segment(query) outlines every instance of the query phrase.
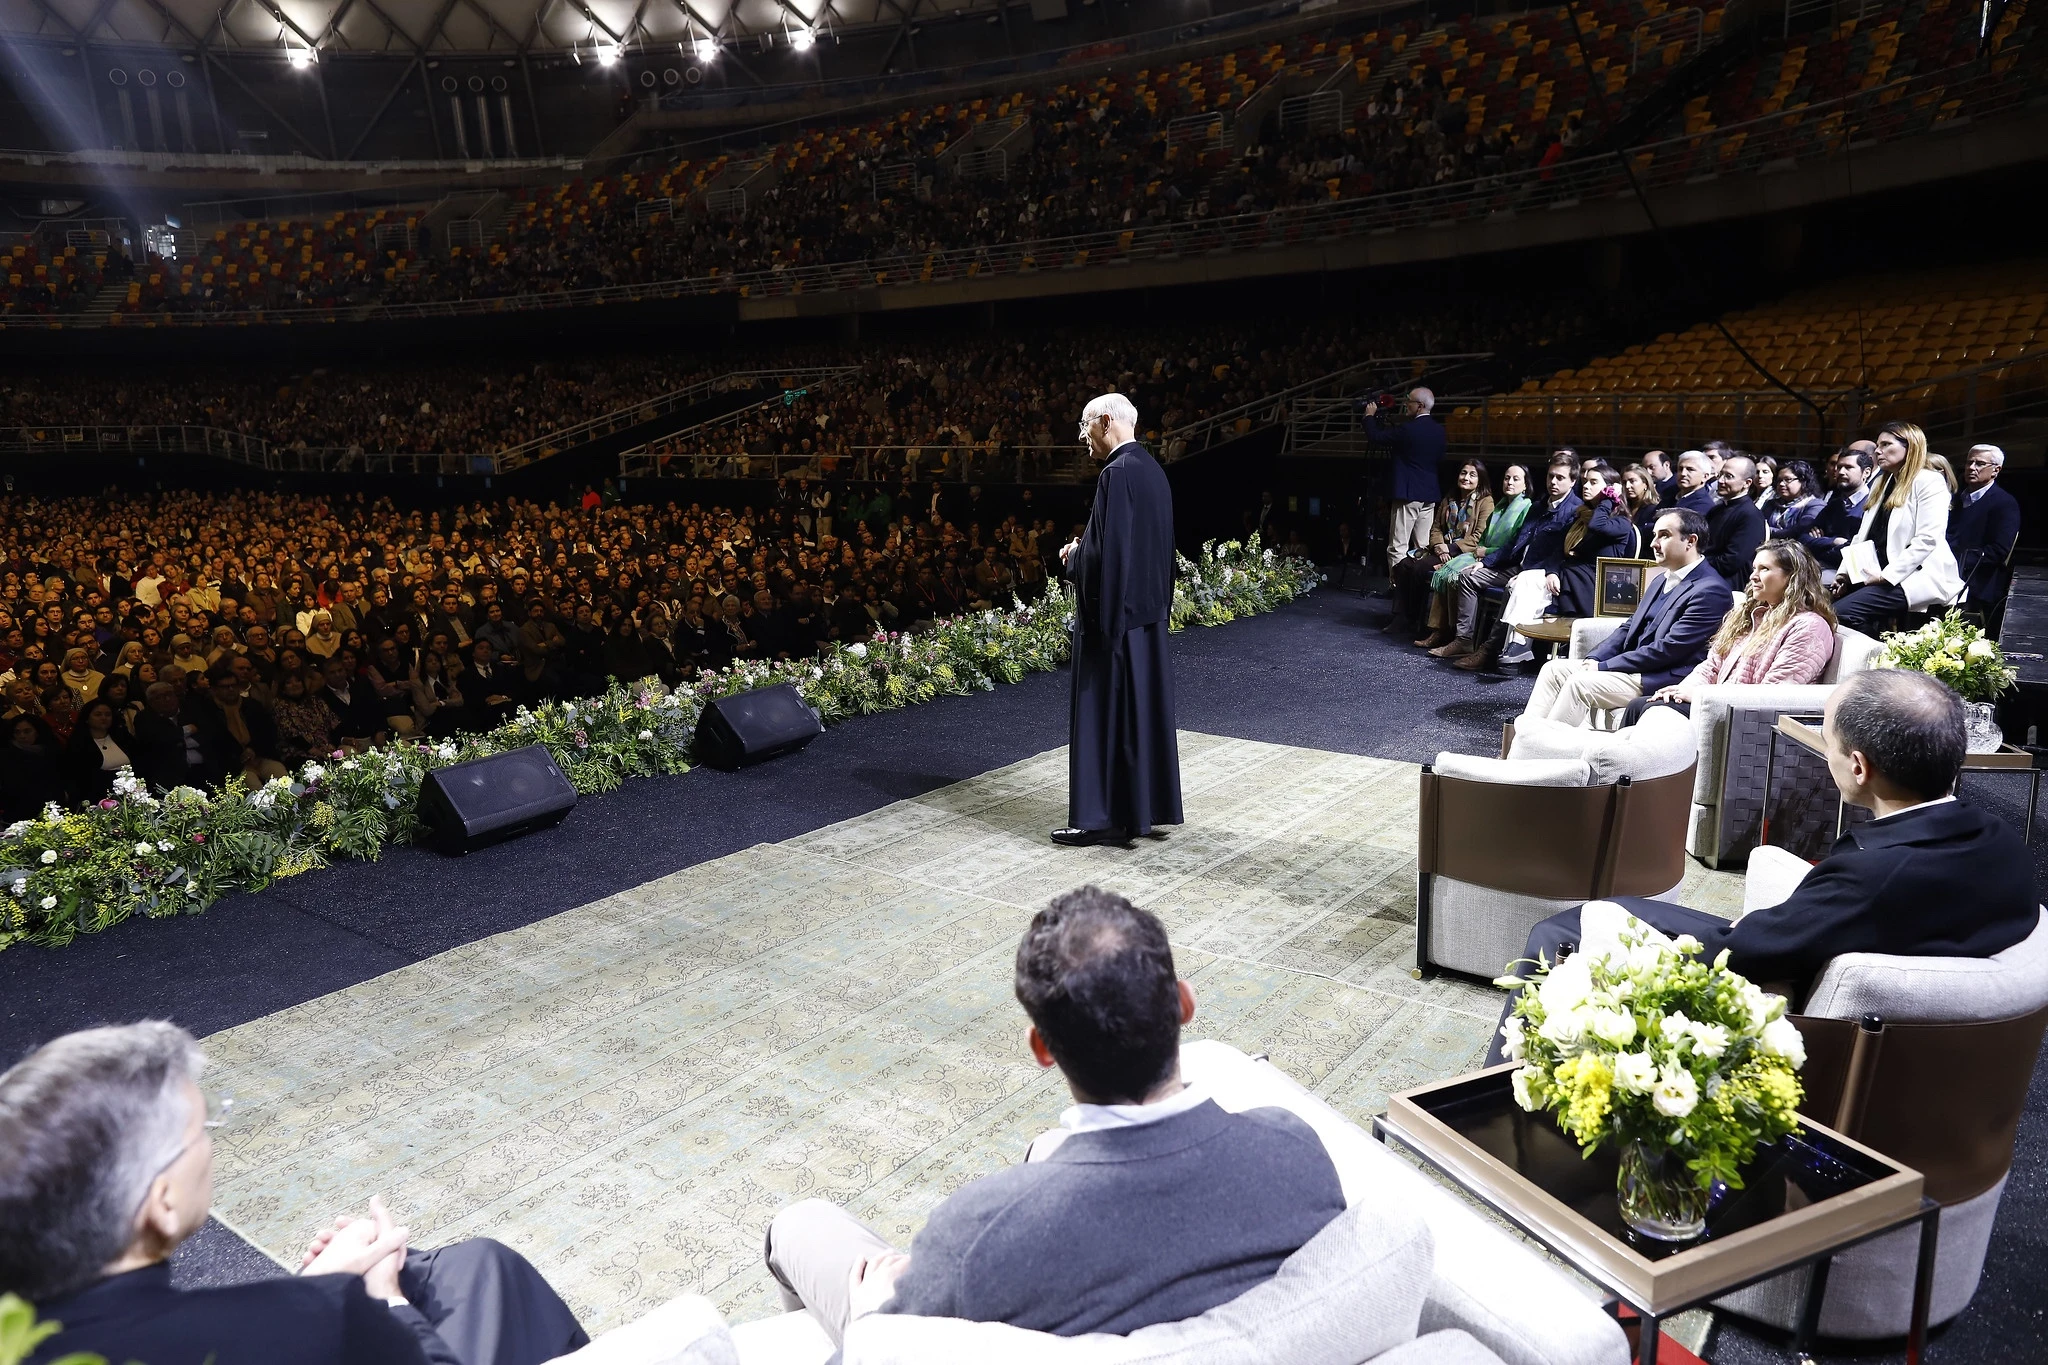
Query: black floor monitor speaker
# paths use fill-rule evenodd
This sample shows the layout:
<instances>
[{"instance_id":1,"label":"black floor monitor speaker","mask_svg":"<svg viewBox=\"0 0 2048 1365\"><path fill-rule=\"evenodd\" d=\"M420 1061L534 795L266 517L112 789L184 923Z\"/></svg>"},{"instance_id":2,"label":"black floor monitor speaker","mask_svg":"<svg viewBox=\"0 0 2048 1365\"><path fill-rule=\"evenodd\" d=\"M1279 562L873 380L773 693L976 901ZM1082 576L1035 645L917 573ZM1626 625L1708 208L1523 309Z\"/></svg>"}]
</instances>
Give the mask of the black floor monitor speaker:
<instances>
[{"instance_id":1,"label":"black floor monitor speaker","mask_svg":"<svg viewBox=\"0 0 2048 1365\"><path fill-rule=\"evenodd\" d=\"M794 685L785 683L709 702L701 714L695 738L696 755L711 767L735 769L799 750L824 731L819 713L806 703Z\"/></svg>"},{"instance_id":2,"label":"black floor monitor speaker","mask_svg":"<svg viewBox=\"0 0 2048 1365\"><path fill-rule=\"evenodd\" d=\"M574 789L545 746L534 745L505 753L455 764L430 772L422 783L418 814L435 847L446 853L461 854L556 824L565 817L578 800Z\"/></svg>"}]
</instances>

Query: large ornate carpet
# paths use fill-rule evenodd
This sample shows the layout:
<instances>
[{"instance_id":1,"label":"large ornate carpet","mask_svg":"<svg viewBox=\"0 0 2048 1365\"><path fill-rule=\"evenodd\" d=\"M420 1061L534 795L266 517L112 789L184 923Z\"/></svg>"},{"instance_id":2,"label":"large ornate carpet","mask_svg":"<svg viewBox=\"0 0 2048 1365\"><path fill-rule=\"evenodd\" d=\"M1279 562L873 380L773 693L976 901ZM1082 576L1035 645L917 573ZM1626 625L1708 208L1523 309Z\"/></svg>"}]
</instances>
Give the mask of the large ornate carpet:
<instances>
[{"instance_id":1,"label":"large ornate carpet","mask_svg":"<svg viewBox=\"0 0 2048 1365\"><path fill-rule=\"evenodd\" d=\"M237 1097L236 1121L218 1135L218 1215L263 1249L288 1260L321 1222L382 1192L421 1246L486 1233L522 1249L598 1331L682 1292L705 1292L736 1317L760 1316L775 1302L759 1259L762 1230L779 1205L811 1194L834 1198L904 1245L934 1204L963 1182L1015 1160L1069 1101L1057 1077L1030 1064L1010 983L1014 948L1028 917L1056 892L1094 880L1161 914L1199 1001L1192 1033L1260 1051L1361 1122L1383 1108L1388 1093L1469 1068L1481 1058L1499 999L1485 987L1412 979L1415 765L1196 734L1181 736L1188 824L1132 849L1060 850L1044 838L1065 816L1064 748L806 835L709 862L211 1037L212 1083ZM1740 882L1695 869L1687 903L1727 910Z\"/></svg>"}]
</instances>

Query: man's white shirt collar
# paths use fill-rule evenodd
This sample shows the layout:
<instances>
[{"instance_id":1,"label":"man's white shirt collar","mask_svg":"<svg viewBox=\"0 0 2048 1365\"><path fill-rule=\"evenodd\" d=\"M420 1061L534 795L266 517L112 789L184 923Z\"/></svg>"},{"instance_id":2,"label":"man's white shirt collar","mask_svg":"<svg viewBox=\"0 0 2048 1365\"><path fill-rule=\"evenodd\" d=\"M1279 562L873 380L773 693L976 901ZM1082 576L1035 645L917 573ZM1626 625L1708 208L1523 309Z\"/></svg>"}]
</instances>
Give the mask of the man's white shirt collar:
<instances>
[{"instance_id":1,"label":"man's white shirt collar","mask_svg":"<svg viewBox=\"0 0 2048 1365\"><path fill-rule=\"evenodd\" d=\"M1664 571L1664 576L1660 592L1674 588L1686 578L1689 574L1706 561L1702 556L1680 569Z\"/></svg>"},{"instance_id":2,"label":"man's white shirt collar","mask_svg":"<svg viewBox=\"0 0 2048 1365\"><path fill-rule=\"evenodd\" d=\"M1069 1107L1061 1114L1060 1127L1068 1134L1142 1126L1162 1121L1193 1109L1208 1100L1206 1092L1198 1085L1185 1085L1181 1091L1157 1103L1110 1105L1077 1104Z\"/></svg>"},{"instance_id":3,"label":"man's white shirt collar","mask_svg":"<svg viewBox=\"0 0 2048 1365\"><path fill-rule=\"evenodd\" d=\"M1973 504L1979 501L1995 484L1987 483L1986 485L1967 494L1965 498L1966 503Z\"/></svg>"}]
</instances>

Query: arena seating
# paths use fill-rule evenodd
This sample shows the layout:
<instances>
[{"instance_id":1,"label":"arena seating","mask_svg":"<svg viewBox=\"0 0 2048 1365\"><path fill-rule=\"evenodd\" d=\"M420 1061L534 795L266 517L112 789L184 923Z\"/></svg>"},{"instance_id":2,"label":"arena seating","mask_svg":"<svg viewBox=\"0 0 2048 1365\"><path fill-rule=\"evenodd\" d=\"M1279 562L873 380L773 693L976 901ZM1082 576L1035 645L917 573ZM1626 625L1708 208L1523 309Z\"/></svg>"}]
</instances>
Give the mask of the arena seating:
<instances>
[{"instance_id":1,"label":"arena seating","mask_svg":"<svg viewBox=\"0 0 2048 1365\"><path fill-rule=\"evenodd\" d=\"M46 229L0 244L0 315L59 315L81 311L102 282L109 256L104 246L87 245L83 250L76 243L66 243L58 230Z\"/></svg>"},{"instance_id":2,"label":"arena seating","mask_svg":"<svg viewBox=\"0 0 2048 1365\"><path fill-rule=\"evenodd\" d=\"M1955 401L1962 386L1972 387L1979 405L1993 405L2008 385L2020 379L2039 385L2038 362L2048 331L2048 259L1830 282L1724 318L1729 333L1786 384L1809 394L1838 394L1861 386L1872 390L1887 417L1891 405L1910 415ZM1573 424L1581 421L1597 435L1618 396L1630 420L1676 415L1682 402L1701 419L1733 417L1738 395L1757 394L1740 400L1747 417L1791 416L1799 407L1792 399L1773 399L1774 391L1712 325L1704 323L1523 385L1519 393L1492 400L1486 410L1486 440L1511 444L1572 439ZM1463 405L1446 418L1454 443L1479 440L1479 411ZM1966 370L1970 378L1943 381Z\"/></svg>"}]
</instances>

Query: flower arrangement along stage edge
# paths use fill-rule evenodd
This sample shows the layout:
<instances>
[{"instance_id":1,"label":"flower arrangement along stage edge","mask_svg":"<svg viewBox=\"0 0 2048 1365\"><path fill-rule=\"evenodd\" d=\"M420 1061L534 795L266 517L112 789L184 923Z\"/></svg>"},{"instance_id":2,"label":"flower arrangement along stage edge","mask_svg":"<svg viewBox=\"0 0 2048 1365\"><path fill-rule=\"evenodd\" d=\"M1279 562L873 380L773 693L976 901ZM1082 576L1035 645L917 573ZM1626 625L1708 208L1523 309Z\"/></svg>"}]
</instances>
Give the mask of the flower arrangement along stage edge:
<instances>
[{"instance_id":1,"label":"flower arrangement along stage edge","mask_svg":"<svg viewBox=\"0 0 2048 1365\"><path fill-rule=\"evenodd\" d=\"M114 796L76 812L55 807L0 832L0 950L18 941L56 947L139 914L158 916L198 912L233 890L255 890L339 858L375 860L387 845L409 842L419 831L417 805L422 780L434 769L537 744L547 747L580 796L613 791L629 778L686 773L699 714L710 700L784 682L794 684L827 723L1011 683L1066 661L1074 603L1070 592L1054 583L1036 603L952 617L918 633L883 633L863 643L836 645L816 659L781 662L741 661L672 691L654 678L612 684L599 696L526 706L497 730L439 741L408 741L315 762L251 791L237 777L210 792L183 786L157 796L127 769L116 777ZM1307 560L1276 555L1252 540L1206 544L1195 561L1178 555L1170 628L1219 624L1270 610L1316 587L1322 576Z\"/></svg>"}]
</instances>

